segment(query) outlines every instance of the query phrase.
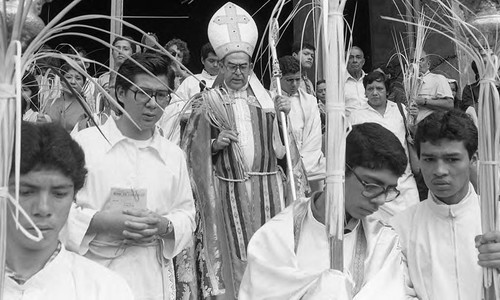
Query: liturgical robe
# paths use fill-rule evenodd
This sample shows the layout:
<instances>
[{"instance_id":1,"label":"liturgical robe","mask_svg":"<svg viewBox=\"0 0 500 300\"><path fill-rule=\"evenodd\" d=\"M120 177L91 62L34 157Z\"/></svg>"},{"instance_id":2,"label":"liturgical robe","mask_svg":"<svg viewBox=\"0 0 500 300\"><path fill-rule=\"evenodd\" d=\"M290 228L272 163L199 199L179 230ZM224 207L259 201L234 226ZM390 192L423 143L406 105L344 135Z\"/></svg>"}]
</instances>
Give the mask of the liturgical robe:
<instances>
[{"instance_id":1,"label":"liturgical robe","mask_svg":"<svg viewBox=\"0 0 500 300\"><path fill-rule=\"evenodd\" d=\"M407 260L409 272L417 297L422 300L447 299L461 300L476 299L481 299L482 269L477 263L478 252L475 246L474 238L481 233L481 219L479 199L470 183L468 195L456 205L448 205L441 202L430 192L428 199L395 216L391 221L396 231L400 235L403 253Z\"/></svg>"},{"instance_id":2,"label":"liturgical robe","mask_svg":"<svg viewBox=\"0 0 500 300\"><path fill-rule=\"evenodd\" d=\"M329 267L329 246L324 225L318 222L312 215L310 200L291 206L267 223L253 235L248 248L248 265L240 288L239 299L302 299L318 287L318 281L328 277ZM347 277L352 279L354 286L352 293L355 297L324 294L325 299L412 299L407 296L406 286L407 278L405 266L402 260L398 238L393 229L376 220L351 220L346 227L352 230L344 236L344 260ZM316 299L320 296L315 290Z\"/></svg>"},{"instance_id":3,"label":"liturgical robe","mask_svg":"<svg viewBox=\"0 0 500 300\"><path fill-rule=\"evenodd\" d=\"M6 274L5 281L5 293L3 299L14 300L40 300L44 299L57 300L133 300L132 292L125 281L118 275L104 267L77 254L66 250L62 247L58 255L42 269L23 284L18 283Z\"/></svg>"}]
</instances>

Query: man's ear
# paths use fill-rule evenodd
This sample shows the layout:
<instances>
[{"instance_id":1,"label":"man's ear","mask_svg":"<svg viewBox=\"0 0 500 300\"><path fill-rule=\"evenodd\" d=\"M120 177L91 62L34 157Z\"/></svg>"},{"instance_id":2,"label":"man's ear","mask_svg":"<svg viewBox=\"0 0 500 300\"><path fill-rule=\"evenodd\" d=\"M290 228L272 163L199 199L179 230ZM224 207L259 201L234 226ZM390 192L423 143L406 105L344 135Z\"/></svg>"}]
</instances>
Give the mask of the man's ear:
<instances>
[{"instance_id":1,"label":"man's ear","mask_svg":"<svg viewBox=\"0 0 500 300\"><path fill-rule=\"evenodd\" d=\"M292 57L296 59L298 59L298 54L294 52L293 54L292 52Z\"/></svg>"},{"instance_id":2,"label":"man's ear","mask_svg":"<svg viewBox=\"0 0 500 300\"><path fill-rule=\"evenodd\" d=\"M472 166L477 167L478 159L478 152L476 151L472 156L470 160L471 167Z\"/></svg>"},{"instance_id":3,"label":"man's ear","mask_svg":"<svg viewBox=\"0 0 500 300\"><path fill-rule=\"evenodd\" d=\"M124 101L122 100L125 96L126 91L122 86L118 86L115 91L116 95L118 101L124 103Z\"/></svg>"},{"instance_id":4,"label":"man's ear","mask_svg":"<svg viewBox=\"0 0 500 300\"><path fill-rule=\"evenodd\" d=\"M252 69L253 71L254 66L253 62L252 64L251 62L249 66L251 71Z\"/></svg>"}]
</instances>

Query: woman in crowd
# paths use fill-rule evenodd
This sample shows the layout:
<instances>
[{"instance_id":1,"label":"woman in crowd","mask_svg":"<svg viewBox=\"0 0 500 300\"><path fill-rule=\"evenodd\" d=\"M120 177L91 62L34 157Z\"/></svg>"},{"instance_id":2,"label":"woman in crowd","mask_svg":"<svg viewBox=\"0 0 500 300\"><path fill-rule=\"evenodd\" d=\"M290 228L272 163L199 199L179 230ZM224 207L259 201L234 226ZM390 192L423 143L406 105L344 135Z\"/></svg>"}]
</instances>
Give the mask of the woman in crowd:
<instances>
[{"instance_id":1,"label":"woman in crowd","mask_svg":"<svg viewBox=\"0 0 500 300\"><path fill-rule=\"evenodd\" d=\"M77 123L86 117L84 110L79 102L78 97L81 101L85 101L82 92L86 79L85 75L80 73L69 65L66 64L61 67L61 72L65 80L68 82L69 86L67 86L63 79L61 80L62 86L62 91L61 96L51 103L46 112L53 122L58 122L69 132L71 132Z\"/></svg>"}]
</instances>

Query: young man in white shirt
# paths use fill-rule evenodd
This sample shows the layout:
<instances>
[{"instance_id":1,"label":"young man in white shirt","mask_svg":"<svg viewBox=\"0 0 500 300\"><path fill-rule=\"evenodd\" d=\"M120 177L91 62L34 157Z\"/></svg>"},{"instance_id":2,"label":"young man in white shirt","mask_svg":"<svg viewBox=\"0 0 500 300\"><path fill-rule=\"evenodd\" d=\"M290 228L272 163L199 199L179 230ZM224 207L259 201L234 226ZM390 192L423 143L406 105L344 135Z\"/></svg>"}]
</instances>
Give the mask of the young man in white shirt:
<instances>
[{"instance_id":1,"label":"young man in white shirt","mask_svg":"<svg viewBox=\"0 0 500 300\"><path fill-rule=\"evenodd\" d=\"M181 135L184 127L191 114L191 107L187 108L183 113L186 104L195 94L199 93L207 88L211 88L219 72L219 60L213 48L210 43L207 43L201 47L201 61L203 65L203 69L201 73L186 78L175 91L172 95L172 99L171 104L166 107L165 112L159 121L158 124L165 132L168 138L175 143L179 145Z\"/></svg>"},{"instance_id":2,"label":"young man in white shirt","mask_svg":"<svg viewBox=\"0 0 500 300\"><path fill-rule=\"evenodd\" d=\"M401 239L402 249L407 262L410 276L417 297L422 300L443 299L481 299L482 270L477 261L478 252L473 241L481 232L481 216L478 196L470 182L470 169L477 163L478 132L473 122L465 113L458 111L433 113L419 123L415 138L416 151L419 156L422 175L429 190L428 199L394 216L391 222ZM478 240L478 247L489 240L487 235L484 241Z\"/></svg>"},{"instance_id":3,"label":"young man in white shirt","mask_svg":"<svg viewBox=\"0 0 500 300\"><path fill-rule=\"evenodd\" d=\"M344 265L345 273L330 270L330 249L325 226L325 195L321 192L315 193L308 201L297 201L258 230L253 236L248 247L248 264L240 290L239 299L343 299L392 299L406 299L406 267L403 262L397 235L392 229L380 221L369 219L371 214L387 201L394 200L400 192L396 189L398 177L402 175L406 167L407 159L404 150L396 137L390 131L376 123L366 123L353 126L347 138L346 147L345 208L346 217L344 235Z\"/></svg>"},{"instance_id":4,"label":"young man in white shirt","mask_svg":"<svg viewBox=\"0 0 500 300\"><path fill-rule=\"evenodd\" d=\"M194 220L195 208L184 153L180 148L165 138L156 126L164 107L169 103L174 74L169 61L158 55L138 52L120 66L116 80L116 95L130 117L122 116L117 120L110 119L99 129L89 128L77 133L75 137L85 152L89 172L86 183L76 198L76 206L72 208L64 237L69 248L116 271L126 279L134 292L136 299L175 299L175 284L172 260L191 240L195 224Z\"/></svg>"},{"instance_id":5,"label":"young man in white shirt","mask_svg":"<svg viewBox=\"0 0 500 300\"><path fill-rule=\"evenodd\" d=\"M315 95L315 91L314 86L310 79L308 77L307 72L313 68L315 56L315 51L316 51L314 46L306 42L296 42L292 47L292 55L300 64L301 74L301 78L300 87L310 95Z\"/></svg>"},{"instance_id":6,"label":"young man in white shirt","mask_svg":"<svg viewBox=\"0 0 500 300\"><path fill-rule=\"evenodd\" d=\"M86 174L84 152L61 126L51 123L41 124L23 123L21 131L21 172L19 182L19 205L27 214L20 214L16 222L16 208L9 201L7 216L7 236L5 286L3 299L39 299L68 300L87 299L92 300L123 299L133 299L131 290L122 278L110 270L75 253L67 251L59 240L59 234L65 223L76 193L83 186ZM13 171L9 181L9 193L14 196L16 184ZM27 236L37 237L36 227L43 236L39 242ZM20 230L25 228L26 232Z\"/></svg>"},{"instance_id":7,"label":"young man in white shirt","mask_svg":"<svg viewBox=\"0 0 500 300\"><path fill-rule=\"evenodd\" d=\"M322 145L321 120L316 98L308 93L300 87L301 75L299 62L291 56L284 56L279 59L279 63L282 76L280 79L282 94L290 99L291 109L289 114L290 126L307 173L307 177L311 185L313 190L318 190L312 186L322 186L322 182L325 177L326 168L324 155L321 149Z\"/></svg>"}]
</instances>

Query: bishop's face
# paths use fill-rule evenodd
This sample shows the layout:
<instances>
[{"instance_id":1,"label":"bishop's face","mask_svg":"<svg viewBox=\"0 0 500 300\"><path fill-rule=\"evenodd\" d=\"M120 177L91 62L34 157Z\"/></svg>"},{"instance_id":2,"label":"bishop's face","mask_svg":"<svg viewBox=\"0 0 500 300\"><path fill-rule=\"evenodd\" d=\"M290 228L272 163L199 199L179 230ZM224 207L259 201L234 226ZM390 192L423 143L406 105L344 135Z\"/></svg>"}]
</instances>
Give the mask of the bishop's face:
<instances>
[{"instance_id":1,"label":"bishop's face","mask_svg":"<svg viewBox=\"0 0 500 300\"><path fill-rule=\"evenodd\" d=\"M250 60L250 56L243 52L236 52L227 55L221 62L221 69L224 76L224 81L229 88L236 90L243 88L247 83L253 66Z\"/></svg>"}]
</instances>

